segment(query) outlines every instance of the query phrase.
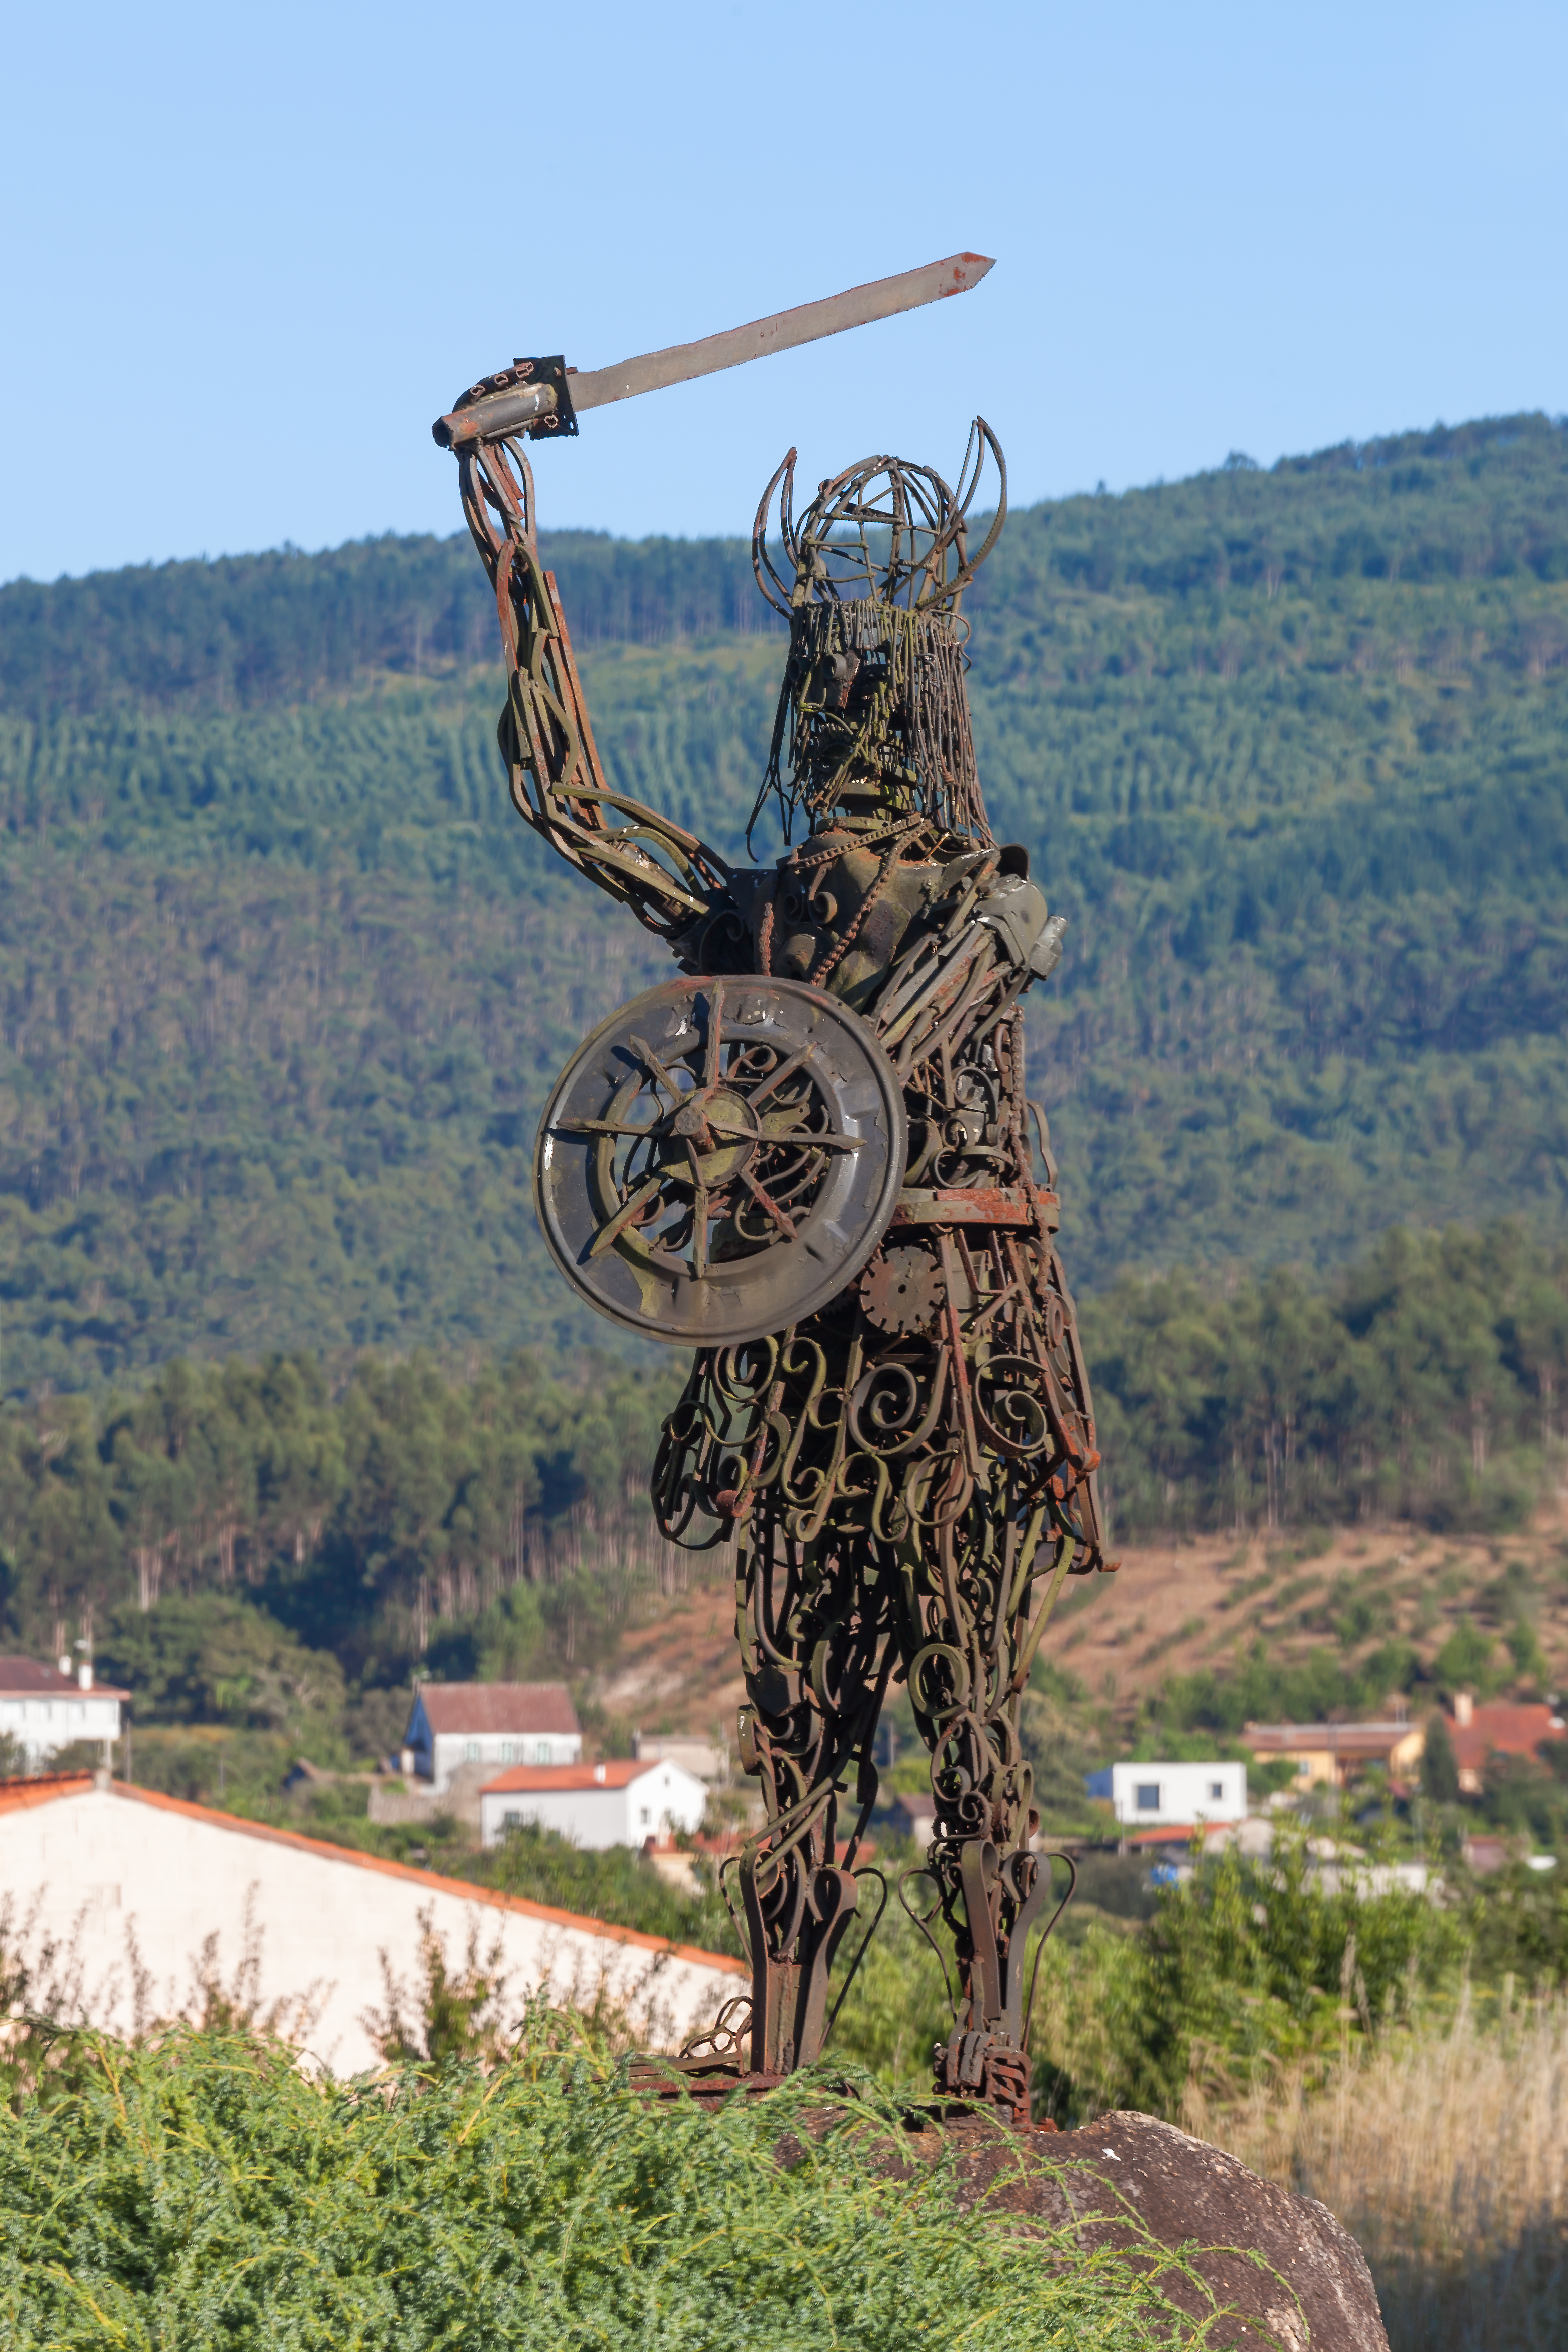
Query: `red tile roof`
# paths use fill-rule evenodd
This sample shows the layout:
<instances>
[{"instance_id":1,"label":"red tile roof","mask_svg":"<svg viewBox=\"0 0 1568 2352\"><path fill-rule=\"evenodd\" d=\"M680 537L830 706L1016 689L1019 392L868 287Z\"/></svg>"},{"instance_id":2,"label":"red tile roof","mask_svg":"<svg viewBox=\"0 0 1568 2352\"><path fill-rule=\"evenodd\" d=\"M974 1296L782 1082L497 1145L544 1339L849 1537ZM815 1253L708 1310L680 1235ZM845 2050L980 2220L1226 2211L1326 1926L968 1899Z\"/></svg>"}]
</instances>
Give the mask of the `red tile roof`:
<instances>
[{"instance_id":1,"label":"red tile roof","mask_svg":"<svg viewBox=\"0 0 1568 2352\"><path fill-rule=\"evenodd\" d=\"M86 1793L95 1786L93 1773L87 1771L29 1776L0 1782L0 1814L46 1803L64 1796Z\"/></svg>"},{"instance_id":2,"label":"red tile roof","mask_svg":"<svg viewBox=\"0 0 1568 2352\"><path fill-rule=\"evenodd\" d=\"M83 1692L75 1677L60 1674L58 1667L21 1656L0 1656L0 1699L22 1696L100 1696L127 1700L131 1694L115 1686L95 1683L90 1691Z\"/></svg>"},{"instance_id":3,"label":"red tile roof","mask_svg":"<svg viewBox=\"0 0 1568 2352\"><path fill-rule=\"evenodd\" d=\"M658 1761L617 1759L601 1763L556 1766L520 1766L508 1768L481 1788L480 1796L512 1792L584 1791L609 1789L624 1789L643 1777L672 1768Z\"/></svg>"},{"instance_id":4,"label":"red tile roof","mask_svg":"<svg viewBox=\"0 0 1568 2352\"><path fill-rule=\"evenodd\" d=\"M1449 1717L1448 1727L1457 1764L1459 1769L1480 1770L1493 1753L1532 1757L1543 1741L1563 1738L1568 1731L1564 1718L1544 1704L1516 1705L1492 1704L1475 1706L1469 1724L1462 1726Z\"/></svg>"},{"instance_id":5,"label":"red tile roof","mask_svg":"<svg viewBox=\"0 0 1568 2352\"><path fill-rule=\"evenodd\" d=\"M481 1683L444 1685L422 1684L418 1696L434 1734L508 1735L580 1735L579 1718L566 1685L559 1683L527 1684Z\"/></svg>"},{"instance_id":6,"label":"red tile roof","mask_svg":"<svg viewBox=\"0 0 1568 2352\"><path fill-rule=\"evenodd\" d=\"M732 1956L716 1954L502 1893L484 1885L459 1881L359 1850L343 1848L306 1835L120 1782L109 1783L105 1793L302 1853L456 1896L465 1902L534 1917L631 1947L668 1954L676 1958L748 1978L749 1965ZM0 1812L94 1793L94 1775L67 1773L0 1783Z\"/></svg>"}]
</instances>

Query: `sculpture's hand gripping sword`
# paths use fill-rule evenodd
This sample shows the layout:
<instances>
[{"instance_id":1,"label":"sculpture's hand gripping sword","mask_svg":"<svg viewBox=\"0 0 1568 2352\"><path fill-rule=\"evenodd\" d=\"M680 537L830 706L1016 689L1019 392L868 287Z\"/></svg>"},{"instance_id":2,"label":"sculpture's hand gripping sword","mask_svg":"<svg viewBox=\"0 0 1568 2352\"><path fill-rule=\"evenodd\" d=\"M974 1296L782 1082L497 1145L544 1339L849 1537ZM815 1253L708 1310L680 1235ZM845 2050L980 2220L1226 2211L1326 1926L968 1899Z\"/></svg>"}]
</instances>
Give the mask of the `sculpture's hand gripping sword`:
<instances>
[{"instance_id":1,"label":"sculpture's hand gripping sword","mask_svg":"<svg viewBox=\"0 0 1568 2352\"><path fill-rule=\"evenodd\" d=\"M534 438L575 435L579 412L708 374L969 290L991 269L991 258L966 252L793 309L722 333L588 373L567 367L561 356L524 358L475 384L431 428L437 445L450 448L525 434Z\"/></svg>"},{"instance_id":2,"label":"sculpture's hand gripping sword","mask_svg":"<svg viewBox=\"0 0 1568 2352\"><path fill-rule=\"evenodd\" d=\"M457 456L465 515L494 588L508 670L508 699L497 730L514 805L551 847L672 943L707 910L728 881L728 868L717 854L664 817L611 789L598 755L553 576L543 570L538 549L532 479L520 440L577 434L577 412L719 371L967 290L994 266L986 257L965 252L708 338L589 373L569 370L561 357L525 358L471 386L432 429L435 441Z\"/></svg>"}]
</instances>

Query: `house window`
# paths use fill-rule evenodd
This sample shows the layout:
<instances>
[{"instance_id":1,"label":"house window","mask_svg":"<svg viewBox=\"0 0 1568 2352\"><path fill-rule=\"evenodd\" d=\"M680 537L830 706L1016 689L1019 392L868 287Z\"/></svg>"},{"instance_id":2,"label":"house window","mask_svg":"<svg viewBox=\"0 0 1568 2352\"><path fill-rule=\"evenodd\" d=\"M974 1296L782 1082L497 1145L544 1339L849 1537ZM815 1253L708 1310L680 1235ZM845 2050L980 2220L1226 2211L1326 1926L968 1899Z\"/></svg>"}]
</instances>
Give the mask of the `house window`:
<instances>
[{"instance_id":1,"label":"house window","mask_svg":"<svg viewBox=\"0 0 1568 2352\"><path fill-rule=\"evenodd\" d=\"M540 1740L536 1743L535 1755L536 1763L547 1765L552 1761L551 1743L548 1740Z\"/></svg>"},{"instance_id":2,"label":"house window","mask_svg":"<svg viewBox=\"0 0 1568 2352\"><path fill-rule=\"evenodd\" d=\"M1298 1777L1310 1778L1311 1772L1311 1765L1308 1759L1303 1759L1297 1763L1296 1769Z\"/></svg>"},{"instance_id":3,"label":"house window","mask_svg":"<svg viewBox=\"0 0 1568 2352\"><path fill-rule=\"evenodd\" d=\"M641 1810L640 1819L642 1827L648 1828L651 1824L651 1810L645 1807Z\"/></svg>"},{"instance_id":4,"label":"house window","mask_svg":"<svg viewBox=\"0 0 1568 2352\"><path fill-rule=\"evenodd\" d=\"M514 1810L506 1811L503 1817L503 1826L507 1829L516 1828L521 1826L521 1816L519 1811Z\"/></svg>"},{"instance_id":5,"label":"house window","mask_svg":"<svg viewBox=\"0 0 1568 2352\"><path fill-rule=\"evenodd\" d=\"M503 1764L513 1764L517 1761L517 1744L512 1741L502 1741L500 1750L500 1759Z\"/></svg>"},{"instance_id":6,"label":"house window","mask_svg":"<svg viewBox=\"0 0 1568 2352\"><path fill-rule=\"evenodd\" d=\"M480 1760L481 1753L480 1743L476 1740L468 1740L465 1747L465 1762L476 1762Z\"/></svg>"},{"instance_id":7,"label":"house window","mask_svg":"<svg viewBox=\"0 0 1568 2352\"><path fill-rule=\"evenodd\" d=\"M1224 1795L1224 1787L1222 1782L1218 1780L1208 1782L1208 1796L1211 1801L1223 1801Z\"/></svg>"},{"instance_id":8,"label":"house window","mask_svg":"<svg viewBox=\"0 0 1568 2352\"><path fill-rule=\"evenodd\" d=\"M1155 1811L1160 1810L1161 1792L1159 1784L1138 1784L1135 1790L1135 1807L1140 1811Z\"/></svg>"}]
</instances>

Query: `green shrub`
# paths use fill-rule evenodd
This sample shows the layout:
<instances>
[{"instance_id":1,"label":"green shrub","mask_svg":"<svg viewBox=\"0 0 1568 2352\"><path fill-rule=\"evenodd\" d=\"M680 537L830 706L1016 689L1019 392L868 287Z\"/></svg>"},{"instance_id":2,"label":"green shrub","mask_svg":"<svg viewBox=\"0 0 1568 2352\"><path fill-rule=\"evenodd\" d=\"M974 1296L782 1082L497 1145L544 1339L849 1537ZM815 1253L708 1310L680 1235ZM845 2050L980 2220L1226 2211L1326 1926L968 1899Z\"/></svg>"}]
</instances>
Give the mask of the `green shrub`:
<instances>
[{"instance_id":1,"label":"green shrub","mask_svg":"<svg viewBox=\"0 0 1568 2352\"><path fill-rule=\"evenodd\" d=\"M436 2346L507 2352L737 2352L788 2344L900 2352L923 2343L1136 2352L1171 2340L1159 2287L1123 2257L1084 2254L1069 2234L1022 2237L1016 2219L987 2208L961 2217L949 2158L889 2177L897 2112L866 2083L850 2098L809 2075L764 2101L734 2100L717 2117L629 2094L623 2072L562 2019L535 2011L518 2055L487 2072L461 2062L395 2072L375 2084L311 2084L286 2051L235 2032L178 2032L137 2052L89 2037L70 2048L49 2104L30 2098L0 2130L0 2319L12 2352L102 2352L102 2347L413 2352Z\"/></svg>"},{"instance_id":2,"label":"green shrub","mask_svg":"<svg viewBox=\"0 0 1568 2352\"><path fill-rule=\"evenodd\" d=\"M1193 2083L1222 2099L1243 2092L1260 2072L1338 2053L1344 2032L1364 2038L1406 2009L1414 1992L1456 1978L1469 1946L1468 1929L1456 1915L1411 1892L1360 1893L1349 1878L1333 1892L1311 1871L1305 1840L1282 1839L1271 1862L1259 1864L1228 1851L1161 1895L1154 1919L1135 1936L1118 1936L1098 1927L1076 1948L1048 1945L1042 1968L1040 2028L1034 2042L1037 2092L1042 2108L1062 2122L1080 2121L1102 2108L1127 2106L1177 2119Z\"/></svg>"}]
</instances>

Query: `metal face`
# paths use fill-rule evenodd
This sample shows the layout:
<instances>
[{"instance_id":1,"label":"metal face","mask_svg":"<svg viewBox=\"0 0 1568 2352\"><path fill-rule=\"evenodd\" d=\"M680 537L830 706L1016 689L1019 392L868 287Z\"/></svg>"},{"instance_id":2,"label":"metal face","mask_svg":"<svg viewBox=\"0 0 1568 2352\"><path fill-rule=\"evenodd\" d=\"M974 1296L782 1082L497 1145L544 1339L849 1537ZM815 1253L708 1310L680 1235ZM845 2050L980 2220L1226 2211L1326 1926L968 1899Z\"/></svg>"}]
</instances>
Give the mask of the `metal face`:
<instances>
[{"instance_id":1,"label":"metal face","mask_svg":"<svg viewBox=\"0 0 1568 2352\"><path fill-rule=\"evenodd\" d=\"M891 1064L863 1024L841 1002L800 982L728 978L674 981L642 996L603 1023L579 1050L553 1089L539 1132L535 1178L541 1227L556 1262L589 1304L624 1327L674 1345L730 1345L753 1340L816 1312L854 1278L891 1221L904 1172L907 1139L903 1093Z\"/></svg>"}]
</instances>

